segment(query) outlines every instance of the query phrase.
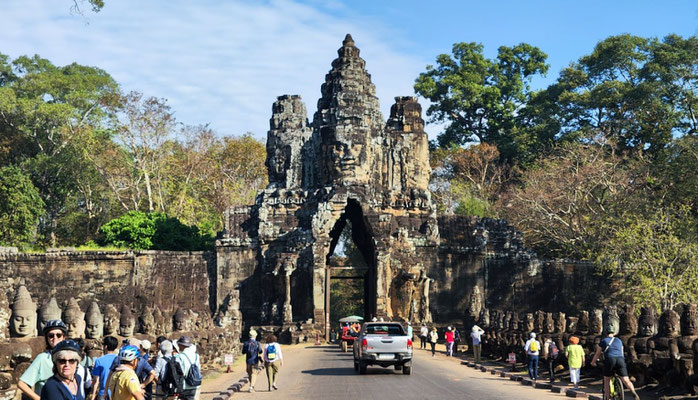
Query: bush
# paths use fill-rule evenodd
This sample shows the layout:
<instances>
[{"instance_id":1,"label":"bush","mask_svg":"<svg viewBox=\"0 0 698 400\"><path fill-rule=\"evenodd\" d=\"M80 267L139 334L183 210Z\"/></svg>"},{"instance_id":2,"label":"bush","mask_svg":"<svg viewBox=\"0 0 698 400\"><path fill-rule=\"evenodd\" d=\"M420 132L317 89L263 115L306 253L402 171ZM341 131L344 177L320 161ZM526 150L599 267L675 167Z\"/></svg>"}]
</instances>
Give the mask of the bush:
<instances>
[{"instance_id":1,"label":"bush","mask_svg":"<svg viewBox=\"0 0 698 400\"><path fill-rule=\"evenodd\" d=\"M176 218L168 217L162 213L146 213L138 211L131 211L126 214L105 224L100 228L100 232L104 237L101 244L140 250L158 250L191 251L210 249L213 244L213 237L201 234L196 226L188 226L183 224Z\"/></svg>"}]
</instances>

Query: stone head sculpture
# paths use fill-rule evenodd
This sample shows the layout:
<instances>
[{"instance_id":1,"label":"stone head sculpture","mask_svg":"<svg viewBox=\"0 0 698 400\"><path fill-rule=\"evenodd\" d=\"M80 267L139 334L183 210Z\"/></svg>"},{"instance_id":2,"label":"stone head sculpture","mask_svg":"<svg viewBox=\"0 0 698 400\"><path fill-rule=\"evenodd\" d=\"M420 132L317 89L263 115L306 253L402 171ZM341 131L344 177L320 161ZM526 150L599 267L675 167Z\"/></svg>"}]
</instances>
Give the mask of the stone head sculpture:
<instances>
[{"instance_id":1,"label":"stone head sculpture","mask_svg":"<svg viewBox=\"0 0 698 400\"><path fill-rule=\"evenodd\" d=\"M146 307L143 312L139 319L140 322L141 332L148 335L156 335L156 325L154 316L150 308Z\"/></svg>"},{"instance_id":2,"label":"stone head sculpture","mask_svg":"<svg viewBox=\"0 0 698 400\"><path fill-rule=\"evenodd\" d=\"M547 333L554 333L555 329L555 324L554 320L553 315L550 311L545 313L544 328L544 332Z\"/></svg>"},{"instance_id":3,"label":"stone head sculpture","mask_svg":"<svg viewBox=\"0 0 698 400\"><path fill-rule=\"evenodd\" d=\"M183 331L187 329L188 321L188 314L182 307L178 308L173 316L173 325L174 331Z\"/></svg>"},{"instance_id":4,"label":"stone head sculpture","mask_svg":"<svg viewBox=\"0 0 698 400\"><path fill-rule=\"evenodd\" d=\"M591 317L589 334L597 335L601 335L603 331L603 313L601 309L594 309Z\"/></svg>"},{"instance_id":5,"label":"stone head sculpture","mask_svg":"<svg viewBox=\"0 0 698 400\"><path fill-rule=\"evenodd\" d=\"M657 334L657 320L654 308L650 307L642 307L641 312L639 319L638 336L649 337L653 336Z\"/></svg>"},{"instance_id":6,"label":"stone head sculpture","mask_svg":"<svg viewBox=\"0 0 698 400\"><path fill-rule=\"evenodd\" d=\"M12 306L12 314L10 322L10 336L19 338L36 336L37 318L37 309L36 305L32 299L30 293L24 285L20 285L15 294Z\"/></svg>"},{"instance_id":7,"label":"stone head sculpture","mask_svg":"<svg viewBox=\"0 0 698 400\"><path fill-rule=\"evenodd\" d=\"M567 323L566 314L561 312L557 312L554 317L555 325L555 332L560 333L565 333L566 331L566 327Z\"/></svg>"},{"instance_id":8,"label":"stone head sculpture","mask_svg":"<svg viewBox=\"0 0 698 400\"><path fill-rule=\"evenodd\" d=\"M615 332L619 332L620 325L620 321L617 307L614 305L604 307L603 316L603 326L605 327L610 326L614 326Z\"/></svg>"},{"instance_id":9,"label":"stone head sculpture","mask_svg":"<svg viewBox=\"0 0 698 400\"><path fill-rule=\"evenodd\" d=\"M567 318L567 324L565 332L571 334L573 334L577 332L578 328L578 324L579 318L570 316L568 317Z\"/></svg>"},{"instance_id":10,"label":"stone head sculpture","mask_svg":"<svg viewBox=\"0 0 698 400\"><path fill-rule=\"evenodd\" d=\"M502 323L502 329L509 329L510 327L510 322L512 318L512 313L511 311L507 311L504 315L504 317Z\"/></svg>"},{"instance_id":11,"label":"stone head sculpture","mask_svg":"<svg viewBox=\"0 0 698 400\"><path fill-rule=\"evenodd\" d=\"M115 306L111 304L107 304L105 308L104 317L104 336L116 336L119 328L120 315L119 312Z\"/></svg>"},{"instance_id":12,"label":"stone head sculpture","mask_svg":"<svg viewBox=\"0 0 698 400\"><path fill-rule=\"evenodd\" d=\"M534 315L535 317L534 330L539 333L544 331L545 329L545 325L546 313L541 310L537 310Z\"/></svg>"},{"instance_id":13,"label":"stone head sculpture","mask_svg":"<svg viewBox=\"0 0 698 400\"><path fill-rule=\"evenodd\" d=\"M469 307L468 314L473 317L477 317L480 313L482 308L482 298L479 287L478 285L475 285L472 292L470 296L470 302Z\"/></svg>"},{"instance_id":14,"label":"stone head sculpture","mask_svg":"<svg viewBox=\"0 0 698 400\"><path fill-rule=\"evenodd\" d=\"M104 318L101 312L97 303L98 302L91 302L86 311L85 321L86 325L85 334L88 339L101 339L104 329Z\"/></svg>"},{"instance_id":15,"label":"stone head sculpture","mask_svg":"<svg viewBox=\"0 0 698 400\"><path fill-rule=\"evenodd\" d=\"M589 332L590 326L590 319L589 312L585 310L581 311L578 323L578 331L583 334L587 334Z\"/></svg>"},{"instance_id":16,"label":"stone head sculpture","mask_svg":"<svg viewBox=\"0 0 698 400\"><path fill-rule=\"evenodd\" d=\"M61 319L62 312L58 305L57 301L55 297L51 297L47 302L42 305L39 311L39 331L43 331L45 324L49 321L54 320Z\"/></svg>"},{"instance_id":17,"label":"stone head sculpture","mask_svg":"<svg viewBox=\"0 0 698 400\"><path fill-rule=\"evenodd\" d=\"M163 335L169 332L171 328L170 318L166 317L156 304L153 308L153 315L156 326L156 333L159 335Z\"/></svg>"},{"instance_id":18,"label":"stone head sculpture","mask_svg":"<svg viewBox=\"0 0 698 400\"><path fill-rule=\"evenodd\" d=\"M85 314L81 310L76 298L70 298L63 313L63 317L62 318L67 327L67 336L70 338L85 338L85 322L84 318Z\"/></svg>"},{"instance_id":19,"label":"stone head sculpture","mask_svg":"<svg viewBox=\"0 0 698 400\"><path fill-rule=\"evenodd\" d=\"M132 337L135 331L136 321L128 305L124 304L121 308L120 312L119 329L119 335L126 337Z\"/></svg>"},{"instance_id":20,"label":"stone head sculpture","mask_svg":"<svg viewBox=\"0 0 698 400\"><path fill-rule=\"evenodd\" d=\"M634 306L630 304L623 305L622 311L620 315L619 335L624 335L633 336L637 334L638 330L638 320L635 311Z\"/></svg>"},{"instance_id":21,"label":"stone head sculpture","mask_svg":"<svg viewBox=\"0 0 698 400\"><path fill-rule=\"evenodd\" d=\"M520 329L520 319L518 313L513 313L510 322L510 328L511 330L516 331Z\"/></svg>"},{"instance_id":22,"label":"stone head sculpture","mask_svg":"<svg viewBox=\"0 0 698 400\"><path fill-rule=\"evenodd\" d=\"M526 332L532 332L534 329L534 321L535 321L533 313L526 313L525 318L523 330Z\"/></svg>"},{"instance_id":23,"label":"stone head sculpture","mask_svg":"<svg viewBox=\"0 0 698 400\"><path fill-rule=\"evenodd\" d=\"M484 328L486 328L490 326L490 313L488 309L484 307L483 307L480 312L479 321L480 326Z\"/></svg>"},{"instance_id":24,"label":"stone head sculpture","mask_svg":"<svg viewBox=\"0 0 698 400\"><path fill-rule=\"evenodd\" d=\"M680 336L680 317L674 310L668 309L663 312L660 317L659 324L659 335L667 337L676 337Z\"/></svg>"},{"instance_id":25,"label":"stone head sculpture","mask_svg":"<svg viewBox=\"0 0 698 400\"><path fill-rule=\"evenodd\" d=\"M695 303L691 303L686 305L681 316L681 332L682 336L698 336L698 307Z\"/></svg>"}]
</instances>

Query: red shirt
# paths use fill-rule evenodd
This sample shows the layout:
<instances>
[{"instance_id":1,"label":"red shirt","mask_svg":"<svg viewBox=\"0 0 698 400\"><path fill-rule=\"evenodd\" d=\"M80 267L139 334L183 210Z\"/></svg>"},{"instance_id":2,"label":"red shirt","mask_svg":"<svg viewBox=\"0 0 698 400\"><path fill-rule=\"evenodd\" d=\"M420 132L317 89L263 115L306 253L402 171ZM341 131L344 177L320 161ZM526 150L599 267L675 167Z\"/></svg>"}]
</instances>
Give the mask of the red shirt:
<instances>
[{"instance_id":1,"label":"red shirt","mask_svg":"<svg viewBox=\"0 0 698 400\"><path fill-rule=\"evenodd\" d=\"M454 342L454 332L452 331L447 331L445 334L446 342L450 343L453 342Z\"/></svg>"}]
</instances>

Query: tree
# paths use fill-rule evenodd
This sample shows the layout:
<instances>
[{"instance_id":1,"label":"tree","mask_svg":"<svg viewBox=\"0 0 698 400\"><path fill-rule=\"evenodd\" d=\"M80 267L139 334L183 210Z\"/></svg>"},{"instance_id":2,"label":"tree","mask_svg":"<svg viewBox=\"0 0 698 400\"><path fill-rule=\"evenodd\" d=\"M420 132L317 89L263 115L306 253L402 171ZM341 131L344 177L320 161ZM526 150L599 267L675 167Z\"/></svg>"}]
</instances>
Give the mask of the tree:
<instances>
[{"instance_id":1,"label":"tree","mask_svg":"<svg viewBox=\"0 0 698 400\"><path fill-rule=\"evenodd\" d=\"M438 144L445 148L474 141L496 145L504 159L510 160L518 157L519 147L524 145L525 129L517 114L526 103L531 93L529 85L533 76L546 73L549 66L544 62L548 56L536 47L523 43L512 47L500 46L496 60L487 59L483 54L483 45L474 43L457 43L453 45L452 56L443 53L437 57L437 67L428 65L426 72L420 74L414 86L415 92L431 101L427 114L432 122L447 122L446 130L438 136Z\"/></svg>"},{"instance_id":2,"label":"tree","mask_svg":"<svg viewBox=\"0 0 698 400\"><path fill-rule=\"evenodd\" d=\"M80 5L82 3L88 3L90 6L92 11L96 13L102 10L105 4L103 0L73 0L73 4L70 10L82 15L82 9Z\"/></svg>"},{"instance_id":3,"label":"tree","mask_svg":"<svg viewBox=\"0 0 698 400\"><path fill-rule=\"evenodd\" d=\"M694 301L694 296L698 288L698 270L695 266L698 261L698 246L694 229L695 221L685 208L669 210L658 209L651 213L630 215L625 223L613 230L611 240L606 241L597 258L601 271L615 278L622 283L622 295L632 298L635 304L642 306L652 306L667 310L682 302L687 303Z\"/></svg>"},{"instance_id":4,"label":"tree","mask_svg":"<svg viewBox=\"0 0 698 400\"><path fill-rule=\"evenodd\" d=\"M43 203L36 188L28 177L18 167L11 166L0 168L0 245L7 246L15 246L30 242L35 238L39 217L44 214Z\"/></svg>"}]
</instances>

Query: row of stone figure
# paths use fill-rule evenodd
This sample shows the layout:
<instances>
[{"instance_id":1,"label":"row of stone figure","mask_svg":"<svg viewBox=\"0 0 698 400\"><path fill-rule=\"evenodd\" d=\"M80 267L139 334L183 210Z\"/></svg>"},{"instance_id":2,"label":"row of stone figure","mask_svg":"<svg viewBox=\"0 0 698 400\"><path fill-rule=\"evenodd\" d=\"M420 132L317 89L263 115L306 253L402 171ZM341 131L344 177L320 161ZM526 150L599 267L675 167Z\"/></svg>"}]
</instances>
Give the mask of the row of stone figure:
<instances>
[{"instance_id":1,"label":"row of stone figure","mask_svg":"<svg viewBox=\"0 0 698 400\"><path fill-rule=\"evenodd\" d=\"M179 308L171 317L157 306L144 308L143 312L138 317L134 315L128 305L122 305L119 310L112 304L107 304L102 312L97 302L91 302L86 311L82 311L76 299L72 297L67 301L63 310L58 305L56 298L52 297L37 310L37 306L28 290L24 285L20 285L15 293L11 308L11 315L9 323L10 336L18 338L35 337L43 328L46 322L55 319L62 319L68 328L68 337L98 339L107 335L118 335L124 337L131 337L137 332L149 335L160 335L176 331L188 331L197 330L202 327L196 326L199 320L198 315L191 310Z\"/></svg>"},{"instance_id":2,"label":"row of stone figure","mask_svg":"<svg viewBox=\"0 0 698 400\"><path fill-rule=\"evenodd\" d=\"M482 310L476 322L486 330L483 340L483 354L504 359L510 351L521 353L519 359L524 359L523 348L530 332L537 332L540 337L551 336L563 353L571 336L577 336L588 357L592 356L601 338L604 328L611 325L615 328L616 336L622 341L629 370L639 386L652 382L665 384L669 387L686 387L694 393L698 387L698 377L694 373L698 368L698 305L688 304L664 311L658 317L653 308L643 307L638 317L632 305L625 305L619 310L614 306L607 307L603 310L583 311L577 316L567 316L563 312L553 313L541 311L525 314L522 319L519 314L512 312Z\"/></svg>"}]
</instances>

